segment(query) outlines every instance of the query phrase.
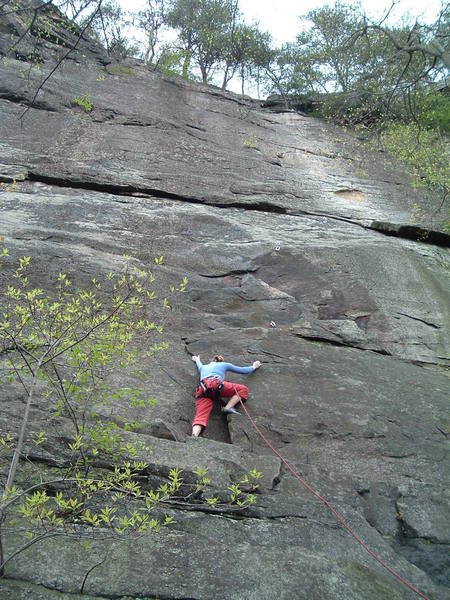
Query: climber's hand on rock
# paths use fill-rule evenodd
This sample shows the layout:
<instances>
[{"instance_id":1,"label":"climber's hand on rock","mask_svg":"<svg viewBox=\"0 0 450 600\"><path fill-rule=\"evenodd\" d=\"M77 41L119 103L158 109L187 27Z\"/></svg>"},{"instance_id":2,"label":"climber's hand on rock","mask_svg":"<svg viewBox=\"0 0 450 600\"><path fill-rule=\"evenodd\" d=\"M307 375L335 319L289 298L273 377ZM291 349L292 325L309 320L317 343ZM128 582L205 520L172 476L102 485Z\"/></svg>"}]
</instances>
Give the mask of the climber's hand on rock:
<instances>
[{"instance_id":1,"label":"climber's hand on rock","mask_svg":"<svg viewBox=\"0 0 450 600\"><path fill-rule=\"evenodd\" d=\"M194 362L195 362L200 359L200 356L198 355L194 355L191 357Z\"/></svg>"},{"instance_id":2,"label":"climber's hand on rock","mask_svg":"<svg viewBox=\"0 0 450 600\"><path fill-rule=\"evenodd\" d=\"M254 361L253 364L253 369L255 370L259 368L260 368L261 364L261 362L259 361Z\"/></svg>"}]
</instances>

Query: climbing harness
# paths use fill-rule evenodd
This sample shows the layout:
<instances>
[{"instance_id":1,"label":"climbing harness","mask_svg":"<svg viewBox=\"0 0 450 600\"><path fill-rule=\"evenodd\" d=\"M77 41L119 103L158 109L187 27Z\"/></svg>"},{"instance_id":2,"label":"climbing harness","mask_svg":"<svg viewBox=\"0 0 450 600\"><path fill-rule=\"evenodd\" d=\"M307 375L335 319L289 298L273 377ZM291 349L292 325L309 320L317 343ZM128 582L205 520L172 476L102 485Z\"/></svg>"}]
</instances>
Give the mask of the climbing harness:
<instances>
[{"instance_id":1,"label":"climbing harness","mask_svg":"<svg viewBox=\"0 0 450 600\"><path fill-rule=\"evenodd\" d=\"M202 397L206 397L216 401L220 397L220 393L224 386L223 381L218 377L208 377L201 380L199 386L198 386L194 395L195 399Z\"/></svg>"},{"instance_id":2,"label":"climbing harness","mask_svg":"<svg viewBox=\"0 0 450 600\"><path fill-rule=\"evenodd\" d=\"M405 586L412 591L418 596L426 600L430 600L426 596L412 585L379 557L351 528L345 521L341 515L336 511L326 498L321 495L305 481L299 475L274 446L269 441L258 427L245 406L240 397L240 403L253 428L265 443L279 458L293 476L312 494L328 507L333 515L342 526L368 553L373 558L386 570ZM237 395L238 395L236 388L234 388Z\"/></svg>"}]
</instances>

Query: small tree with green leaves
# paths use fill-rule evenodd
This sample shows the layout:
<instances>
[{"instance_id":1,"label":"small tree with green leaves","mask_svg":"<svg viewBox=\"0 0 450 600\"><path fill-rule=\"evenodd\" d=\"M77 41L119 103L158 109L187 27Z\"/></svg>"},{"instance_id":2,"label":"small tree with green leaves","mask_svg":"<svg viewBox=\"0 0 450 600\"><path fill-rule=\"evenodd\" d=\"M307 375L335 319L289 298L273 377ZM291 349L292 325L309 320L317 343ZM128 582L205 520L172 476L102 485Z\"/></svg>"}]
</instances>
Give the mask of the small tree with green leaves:
<instances>
[{"instance_id":1,"label":"small tree with green leaves","mask_svg":"<svg viewBox=\"0 0 450 600\"><path fill-rule=\"evenodd\" d=\"M162 49L158 50L160 43L161 32L164 30L166 24L167 0L147 0L145 8L139 11L134 15L133 20L134 25L145 34L145 46L142 52L142 58L148 64L159 64L159 59Z\"/></svg>"},{"instance_id":2,"label":"small tree with green leaves","mask_svg":"<svg viewBox=\"0 0 450 600\"><path fill-rule=\"evenodd\" d=\"M63 526L65 533L76 535L81 523L95 528L106 526L116 533L128 530L157 530L162 523L149 515L154 503L145 503L139 515L131 518L127 511L127 501L141 494L137 479L146 467L146 463L135 459L142 448L132 435L141 426L137 415L155 403L147 394L143 359L165 349L162 324L151 319L148 308L159 299L154 288L155 274L126 264L123 274L109 273L103 283L94 278L88 288L75 289L66 273L58 274L54 294L30 284L30 257L23 257L14 275L14 280L2 293L0 318L1 384L22 387L25 404L19 431L4 431L0 441L3 463L10 461L0 500L0 571L16 552L7 557L2 530L12 509L20 519L20 524L31 538L27 545L48 536L60 534ZM65 436L54 435L64 470L53 480L41 480L26 468L28 458L36 447L44 447L53 429L64 429ZM41 431L30 420L31 405L37 405L47 413L46 427ZM159 298L162 312L172 307L168 296ZM172 287L172 294L185 291L187 283L185 278L178 288ZM113 421L106 412L113 407L119 412ZM20 464L25 466L16 486ZM161 264L164 258L156 257L154 263Z\"/></svg>"},{"instance_id":3,"label":"small tree with green leaves","mask_svg":"<svg viewBox=\"0 0 450 600\"><path fill-rule=\"evenodd\" d=\"M227 36L236 16L237 6L236 0L171 0L167 14L167 24L178 31L178 42L184 51L183 77L187 79L191 61L199 68L203 84L207 83L222 60L224 55L224 47L227 42Z\"/></svg>"},{"instance_id":4,"label":"small tree with green leaves","mask_svg":"<svg viewBox=\"0 0 450 600\"><path fill-rule=\"evenodd\" d=\"M243 23L238 23L230 31L227 36L223 51L223 67L224 75L222 83L222 89L226 89L228 82L238 73L241 79L241 90L243 95L245 90L245 83L254 80L259 85L259 76L260 70L266 66L271 59L273 54L271 47L271 36L266 32L260 31L259 26L255 24L249 26Z\"/></svg>"},{"instance_id":5,"label":"small tree with green leaves","mask_svg":"<svg viewBox=\"0 0 450 600\"><path fill-rule=\"evenodd\" d=\"M91 37L101 43L106 49L108 54L116 59L122 59L137 55L139 50L138 46L129 39L126 34L126 30L131 24L131 18L116 0L103 0L93 18L87 17L90 23L87 32Z\"/></svg>"}]
</instances>

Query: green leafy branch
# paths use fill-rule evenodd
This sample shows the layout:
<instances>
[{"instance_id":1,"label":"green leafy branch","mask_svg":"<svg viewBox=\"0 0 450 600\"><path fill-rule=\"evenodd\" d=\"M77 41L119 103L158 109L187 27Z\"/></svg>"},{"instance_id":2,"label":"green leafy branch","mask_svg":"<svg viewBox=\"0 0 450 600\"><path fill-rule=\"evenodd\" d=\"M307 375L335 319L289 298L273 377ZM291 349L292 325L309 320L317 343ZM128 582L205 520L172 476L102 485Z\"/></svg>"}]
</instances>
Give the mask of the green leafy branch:
<instances>
[{"instance_id":1,"label":"green leafy branch","mask_svg":"<svg viewBox=\"0 0 450 600\"><path fill-rule=\"evenodd\" d=\"M156 278L152 272L130 265L131 259L127 258L124 274L108 273L105 283L93 278L89 288L75 289L67 274L59 273L52 293L31 285L31 258L27 256L20 258L13 282L8 284L1 299L0 326L0 347L5 357L6 370L1 383L18 384L24 389L26 403L18 438L8 433L0 439L0 451L4 457L13 450L7 481L0 505L0 527L4 524L8 511L23 497L18 513L32 536L41 538L39 531L56 532L59 528L76 533L75 523L96 528L110 526L115 532L156 530L172 521L169 517L161 522L146 514L125 512L124 502L140 499L144 493L136 474L146 467L143 462L123 463L124 457L136 457L144 445L126 438L126 434L140 429L139 411L150 409L156 401L145 393L145 371L140 362L143 348L148 348L147 356L166 348L165 341L153 341L164 334L163 325L148 318L148 302L158 299L153 287ZM47 493L46 484L32 485L24 492L15 486L15 476L21 458L26 458L23 448L26 440L36 448L44 448L50 433L42 430L32 436L28 431L31 402L50 404L49 424L63 418L72 425L73 435L63 451L66 464L66 476L58 482L71 493L59 490L56 495ZM90 476L101 454L111 464L113 475ZM101 416L106 407L111 407L114 403L125 409L115 421ZM175 470L167 491L161 490L165 497L178 487ZM184 290L188 282L185 277L180 287L170 291L172 296ZM110 506L109 495L121 502L121 510ZM120 373L119 384L113 385L109 375ZM4 540L0 529L0 550L4 557ZM156 257L155 264L160 265L164 257ZM1 571L10 557L2 560ZM92 504L96 498L95 511Z\"/></svg>"}]
</instances>

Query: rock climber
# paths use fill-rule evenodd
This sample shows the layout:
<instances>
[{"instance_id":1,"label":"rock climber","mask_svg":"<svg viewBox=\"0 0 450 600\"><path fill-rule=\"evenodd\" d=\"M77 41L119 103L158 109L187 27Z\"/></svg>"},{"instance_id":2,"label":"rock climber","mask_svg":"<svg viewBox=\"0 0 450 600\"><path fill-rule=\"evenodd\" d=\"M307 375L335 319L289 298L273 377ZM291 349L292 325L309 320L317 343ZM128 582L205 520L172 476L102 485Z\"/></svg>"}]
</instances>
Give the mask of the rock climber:
<instances>
[{"instance_id":1,"label":"rock climber","mask_svg":"<svg viewBox=\"0 0 450 600\"><path fill-rule=\"evenodd\" d=\"M207 364L202 364L199 356L193 354L192 359L196 364L200 377L200 384L195 392L196 406L196 412L192 426L192 437L198 437L206 427L213 405L213 400L226 398L229 399L225 406L221 409L223 414L241 414L234 408L241 398L244 402L248 397L248 387L242 384L225 381L226 372L231 371L237 373L245 374L252 373L261 366L260 361L254 361L252 366L244 367L239 367L224 361L223 355L215 355L211 362Z\"/></svg>"}]
</instances>

